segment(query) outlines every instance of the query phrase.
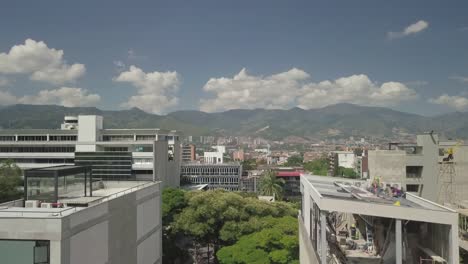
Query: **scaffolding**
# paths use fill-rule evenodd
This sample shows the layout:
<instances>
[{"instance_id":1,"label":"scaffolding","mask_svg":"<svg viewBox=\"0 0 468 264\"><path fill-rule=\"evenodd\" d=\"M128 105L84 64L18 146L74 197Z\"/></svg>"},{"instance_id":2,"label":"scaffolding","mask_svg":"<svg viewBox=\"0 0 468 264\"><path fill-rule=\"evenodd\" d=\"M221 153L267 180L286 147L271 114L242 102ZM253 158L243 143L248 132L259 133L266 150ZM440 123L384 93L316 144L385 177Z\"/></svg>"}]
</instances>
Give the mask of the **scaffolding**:
<instances>
[{"instance_id":1,"label":"scaffolding","mask_svg":"<svg viewBox=\"0 0 468 264\"><path fill-rule=\"evenodd\" d=\"M452 161L443 161L439 163L439 175L438 179L439 181L439 185L438 202L442 204L447 203L454 205L456 202L456 191L454 186L456 175L456 169L455 167L456 163Z\"/></svg>"}]
</instances>

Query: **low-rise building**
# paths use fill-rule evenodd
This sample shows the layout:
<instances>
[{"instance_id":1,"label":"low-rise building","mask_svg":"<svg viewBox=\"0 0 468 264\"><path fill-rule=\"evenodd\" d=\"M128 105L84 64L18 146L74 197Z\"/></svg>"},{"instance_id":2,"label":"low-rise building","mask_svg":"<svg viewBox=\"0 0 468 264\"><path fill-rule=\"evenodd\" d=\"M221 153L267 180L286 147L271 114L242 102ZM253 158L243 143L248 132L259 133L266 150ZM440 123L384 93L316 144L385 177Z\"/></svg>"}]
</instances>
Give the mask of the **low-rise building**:
<instances>
[{"instance_id":1,"label":"low-rise building","mask_svg":"<svg viewBox=\"0 0 468 264\"><path fill-rule=\"evenodd\" d=\"M220 164L224 163L224 154L226 153L226 149L225 146L213 146L215 147L211 147L217 151L211 152L204 152L204 163L211 164Z\"/></svg>"},{"instance_id":2,"label":"low-rise building","mask_svg":"<svg viewBox=\"0 0 468 264\"><path fill-rule=\"evenodd\" d=\"M458 218L457 212L430 201L409 193L404 194L395 190L394 195L380 190L373 192L374 187L364 181L340 179L339 181L330 177L303 175L301 179L302 206L299 218L300 262L304 264L311 263L382 263L386 264L417 263L459 263Z\"/></svg>"},{"instance_id":3,"label":"low-rise building","mask_svg":"<svg viewBox=\"0 0 468 264\"><path fill-rule=\"evenodd\" d=\"M181 183L184 184L194 185L203 184L208 184L208 189L223 189L229 191L240 191L240 181L242 174L242 165L236 161L232 163L215 164L197 163L185 163L181 165Z\"/></svg>"},{"instance_id":4,"label":"low-rise building","mask_svg":"<svg viewBox=\"0 0 468 264\"><path fill-rule=\"evenodd\" d=\"M283 187L283 194L285 198L290 199L298 198L301 196L300 189L300 176L305 172L301 169L292 168L286 167L278 167L276 170L277 176L278 178L283 179L285 183Z\"/></svg>"},{"instance_id":5,"label":"low-rise building","mask_svg":"<svg viewBox=\"0 0 468 264\"><path fill-rule=\"evenodd\" d=\"M244 150L241 149L239 150L234 151L232 155L233 155L233 160L236 161L244 161L245 157L244 159Z\"/></svg>"},{"instance_id":6,"label":"low-rise building","mask_svg":"<svg viewBox=\"0 0 468 264\"><path fill-rule=\"evenodd\" d=\"M88 167L72 166L60 166L49 168L40 168L33 171L28 175L26 196L28 200L6 202L0 206L0 249L1 263L79 264L88 263L111 263L115 264L142 263L162 263L161 183L149 181L87 181L83 175L90 171Z\"/></svg>"}]
</instances>

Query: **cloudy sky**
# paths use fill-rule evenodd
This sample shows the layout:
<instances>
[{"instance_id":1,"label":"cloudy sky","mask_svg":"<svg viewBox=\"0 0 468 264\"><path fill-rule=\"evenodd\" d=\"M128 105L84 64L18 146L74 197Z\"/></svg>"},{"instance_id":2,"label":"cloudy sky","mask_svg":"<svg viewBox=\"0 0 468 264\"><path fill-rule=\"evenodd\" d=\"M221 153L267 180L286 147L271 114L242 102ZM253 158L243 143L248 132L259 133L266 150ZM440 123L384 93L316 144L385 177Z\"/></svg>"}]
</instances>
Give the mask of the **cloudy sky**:
<instances>
[{"instance_id":1,"label":"cloudy sky","mask_svg":"<svg viewBox=\"0 0 468 264\"><path fill-rule=\"evenodd\" d=\"M286 109L297 106L308 109L344 102L366 105L384 106L403 111L427 115L434 115L452 111L468 111L468 2L431 0L399 1L282 1L278 0L194 1L80 1L10 1L2 3L0 10L0 106L19 103L34 104L55 104L67 106L96 106L103 109L123 109L137 107L148 112L160 114L183 109L194 109L210 112L239 108L277 108Z\"/></svg>"}]
</instances>

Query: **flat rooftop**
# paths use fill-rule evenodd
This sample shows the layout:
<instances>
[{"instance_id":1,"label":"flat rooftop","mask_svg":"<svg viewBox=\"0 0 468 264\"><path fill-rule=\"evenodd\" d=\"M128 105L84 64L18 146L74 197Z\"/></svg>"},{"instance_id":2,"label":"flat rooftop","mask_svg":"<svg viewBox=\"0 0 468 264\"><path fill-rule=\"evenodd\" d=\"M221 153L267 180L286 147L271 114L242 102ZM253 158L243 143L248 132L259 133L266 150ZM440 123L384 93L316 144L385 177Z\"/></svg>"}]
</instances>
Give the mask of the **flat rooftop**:
<instances>
[{"instance_id":1,"label":"flat rooftop","mask_svg":"<svg viewBox=\"0 0 468 264\"><path fill-rule=\"evenodd\" d=\"M352 200L380 204L387 204L392 205L398 201L402 207L423 208L422 206L418 204L401 197L394 197L386 195L380 195L378 196L366 189L367 183L366 181L358 180L353 180L341 178L320 176L305 175L306 178L322 196L330 198Z\"/></svg>"},{"instance_id":2,"label":"flat rooftop","mask_svg":"<svg viewBox=\"0 0 468 264\"><path fill-rule=\"evenodd\" d=\"M107 181L103 182L104 187L93 190L93 196L84 196L64 199L60 199L57 203L67 204L69 205L62 208L28 208L16 206L9 206L8 203L0 204L0 218L58 218L73 214L73 213L101 203L105 202L135 191L146 188L155 184L159 184L159 182L145 181Z\"/></svg>"},{"instance_id":3,"label":"flat rooftop","mask_svg":"<svg viewBox=\"0 0 468 264\"><path fill-rule=\"evenodd\" d=\"M409 193L405 193L398 198L380 191L378 196L371 191L371 183L366 181L324 176L318 176L307 174L301 174L301 181L305 188L308 188L308 193L321 210L351 213L380 217L402 219L425 222L432 222L444 224L456 224L457 212L451 209Z\"/></svg>"}]
</instances>

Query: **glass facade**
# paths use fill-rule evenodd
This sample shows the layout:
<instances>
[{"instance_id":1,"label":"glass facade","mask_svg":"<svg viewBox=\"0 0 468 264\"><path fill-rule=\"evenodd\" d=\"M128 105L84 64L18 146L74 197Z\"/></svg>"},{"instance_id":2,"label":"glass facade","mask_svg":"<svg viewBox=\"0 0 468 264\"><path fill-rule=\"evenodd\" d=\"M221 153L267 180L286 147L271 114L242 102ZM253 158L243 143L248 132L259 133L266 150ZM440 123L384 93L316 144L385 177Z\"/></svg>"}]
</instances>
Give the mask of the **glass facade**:
<instances>
[{"instance_id":1,"label":"glass facade","mask_svg":"<svg viewBox=\"0 0 468 264\"><path fill-rule=\"evenodd\" d=\"M115 180L119 180L128 179L132 178L132 163L133 161L131 152L75 152L75 164L82 166L82 165L91 166L94 179Z\"/></svg>"},{"instance_id":2,"label":"glass facade","mask_svg":"<svg viewBox=\"0 0 468 264\"><path fill-rule=\"evenodd\" d=\"M89 167L67 166L57 166L59 167L54 167L35 169L25 171L25 180L26 184L25 193L25 200L37 200L41 202L54 203L61 199L86 196L92 192L91 187L86 188L86 184L91 185L91 170Z\"/></svg>"},{"instance_id":3,"label":"glass facade","mask_svg":"<svg viewBox=\"0 0 468 264\"><path fill-rule=\"evenodd\" d=\"M50 174L50 177L27 177L27 200L37 200L47 202L56 202L55 193L55 176Z\"/></svg>"},{"instance_id":4,"label":"glass facade","mask_svg":"<svg viewBox=\"0 0 468 264\"><path fill-rule=\"evenodd\" d=\"M50 264L50 241L42 241L20 240L0 240L0 253L1 263L22 264Z\"/></svg>"}]
</instances>

